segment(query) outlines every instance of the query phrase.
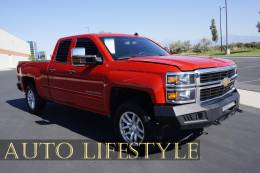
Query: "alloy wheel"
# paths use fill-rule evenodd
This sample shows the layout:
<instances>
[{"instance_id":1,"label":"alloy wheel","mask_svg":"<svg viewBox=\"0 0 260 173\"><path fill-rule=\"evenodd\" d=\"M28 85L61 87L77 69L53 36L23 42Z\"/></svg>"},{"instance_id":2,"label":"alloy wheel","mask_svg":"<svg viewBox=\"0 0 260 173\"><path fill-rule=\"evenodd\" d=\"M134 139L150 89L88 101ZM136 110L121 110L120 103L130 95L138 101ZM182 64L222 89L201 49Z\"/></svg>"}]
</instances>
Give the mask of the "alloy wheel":
<instances>
[{"instance_id":1,"label":"alloy wheel","mask_svg":"<svg viewBox=\"0 0 260 173\"><path fill-rule=\"evenodd\" d=\"M119 126L121 134L124 140L129 143L139 143L143 141L144 139L145 132L143 122L142 124L142 120L136 113L132 112L124 112L121 116L119 122Z\"/></svg>"}]
</instances>

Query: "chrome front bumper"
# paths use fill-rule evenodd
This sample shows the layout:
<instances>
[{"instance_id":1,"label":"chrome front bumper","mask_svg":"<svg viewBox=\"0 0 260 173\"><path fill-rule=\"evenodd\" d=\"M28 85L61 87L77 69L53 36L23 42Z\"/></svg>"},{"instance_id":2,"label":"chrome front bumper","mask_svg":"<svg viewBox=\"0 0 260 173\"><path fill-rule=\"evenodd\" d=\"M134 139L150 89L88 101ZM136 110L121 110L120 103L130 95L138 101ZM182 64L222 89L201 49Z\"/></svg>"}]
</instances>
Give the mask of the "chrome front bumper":
<instances>
[{"instance_id":1,"label":"chrome front bumper","mask_svg":"<svg viewBox=\"0 0 260 173\"><path fill-rule=\"evenodd\" d=\"M173 124L180 126L182 129L201 128L209 125L229 115L238 109L240 96L235 87L235 83L238 76L236 70L236 64L231 66L217 68L199 69L192 72L187 72L195 74L195 84L187 86L178 86L166 84L166 92L169 90L180 90L194 89L196 92L196 99L191 102L178 104L176 103L172 103L167 101L168 105L162 106L154 106L154 116L155 120L162 123Z\"/></svg>"},{"instance_id":2,"label":"chrome front bumper","mask_svg":"<svg viewBox=\"0 0 260 173\"><path fill-rule=\"evenodd\" d=\"M181 105L174 106L170 105L164 106L154 106L154 117L156 121L162 123L172 125L170 124L178 125L182 129L187 129L202 128L213 124L217 121L224 119L234 112L239 108L239 104L240 96L236 89L231 92L221 97L201 103L197 103ZM231 106L226 108L226 105L230 105ZM223 110L224 107L227 110Z\"/></svg>"}]
</instances>

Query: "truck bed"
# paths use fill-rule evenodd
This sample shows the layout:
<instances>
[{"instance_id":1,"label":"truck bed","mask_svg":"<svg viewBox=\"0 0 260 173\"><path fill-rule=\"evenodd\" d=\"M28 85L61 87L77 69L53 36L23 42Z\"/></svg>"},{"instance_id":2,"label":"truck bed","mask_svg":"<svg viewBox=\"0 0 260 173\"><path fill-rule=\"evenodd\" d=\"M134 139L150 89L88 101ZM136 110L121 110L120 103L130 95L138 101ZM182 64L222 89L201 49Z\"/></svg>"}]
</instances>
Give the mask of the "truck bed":
<instances>
[{"instance_id":1,"label":"truck bed","mask_svg":"<svg viewBox=\"0 0 260 173\"><path fill-rule=\"evenodd\" d=\"M29 71L27 70L30 69L36 69L41 71L42 72L47 70L49 63L49 61L19 61L17 68L17 72L20 67L22 69L22 73L25 74ZM29 70L30 71L32 70Z\"/></svg>"}]
</instances>

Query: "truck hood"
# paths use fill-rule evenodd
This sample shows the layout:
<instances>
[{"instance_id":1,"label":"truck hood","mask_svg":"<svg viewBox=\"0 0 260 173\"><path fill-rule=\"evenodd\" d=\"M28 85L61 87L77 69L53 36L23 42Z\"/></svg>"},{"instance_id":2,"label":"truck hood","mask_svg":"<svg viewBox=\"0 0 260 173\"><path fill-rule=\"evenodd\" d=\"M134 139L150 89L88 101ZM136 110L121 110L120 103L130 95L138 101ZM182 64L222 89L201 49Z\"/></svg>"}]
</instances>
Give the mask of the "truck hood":
<instances>
[{"instance_id":1,"label":"truck hood","mask_svg":"<svg viewBox=\"0 0 260 173\"><path fill-rule=\"evenodd\" d=\"M202 57L182 56L150 56L148 57L136 57L128 59L128 60L132 61L141 62L153 63L169 65L175 66L179 68L180 70L185 71L189 71L199 69L207 68L222 67L232 65L234 64L234 62L230 60L224 59L215 58L211 57Z\"/></svg>"}]
</instances>

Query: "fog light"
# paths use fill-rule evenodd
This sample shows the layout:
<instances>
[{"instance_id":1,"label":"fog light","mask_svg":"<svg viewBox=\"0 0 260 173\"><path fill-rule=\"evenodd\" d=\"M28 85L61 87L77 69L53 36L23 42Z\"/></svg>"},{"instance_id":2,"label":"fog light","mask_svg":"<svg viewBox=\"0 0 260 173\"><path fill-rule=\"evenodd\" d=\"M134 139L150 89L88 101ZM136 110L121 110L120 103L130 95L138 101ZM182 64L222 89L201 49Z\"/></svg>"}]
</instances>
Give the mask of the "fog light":
<instances>
[{"instance_id":1,"label":"fog light","mask_svg":"<svg viewBox=\"0 0 260 173\"><path fill-rule=\"evenodd\" d=\"M168 100L176 100L177 96L177 93L175 92L168 92L167 95Z\"/></svg>"},{"instance_id":2,"label":"fog light","mask_svg":"<svg viewBox=\"0 0 260 173\"><path fill-rule=\"evenodd\" d=\"M172 102L175 103L188 103L195 102L195 89L187 89L185 90L179 90L167 91L167 100Z\"/></svg>"}]
</instances>

